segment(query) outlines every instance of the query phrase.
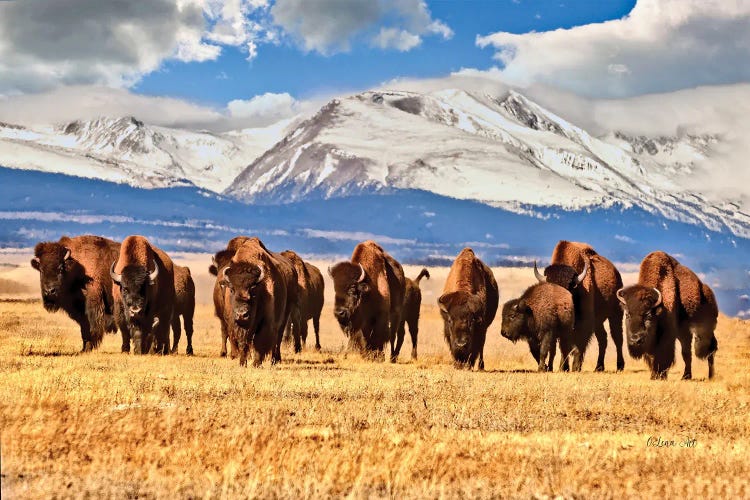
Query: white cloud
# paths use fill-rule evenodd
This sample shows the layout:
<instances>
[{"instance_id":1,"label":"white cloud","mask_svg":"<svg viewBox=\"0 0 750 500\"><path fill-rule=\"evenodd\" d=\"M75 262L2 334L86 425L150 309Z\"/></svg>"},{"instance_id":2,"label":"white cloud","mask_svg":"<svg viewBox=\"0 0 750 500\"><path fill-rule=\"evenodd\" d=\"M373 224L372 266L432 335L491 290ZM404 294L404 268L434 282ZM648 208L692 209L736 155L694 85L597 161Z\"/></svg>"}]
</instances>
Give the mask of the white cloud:
<instances>
[{"instance_id":1,"label":"white cloud","mask_svg":"<svg viewBox=\"0 0 750 500\"><path fill-rule=\"evenodd\" d=\"M416 47L421 44L421 38L407 31L393 28L381 28L380 32L374 37L373 42L374 45L382 49L387 49L392 48L404 52Z\"/></svg>"},{"instance_id":2,"label":"white cloud","mask_svg":"<svg viewBox=\"0 0 750 500\"><path fill-rule=\"evenodd\" d=\"M248 100L232 100L227 105L227 109L231 117L235 118L248 119L253 122L256 126L264 126L292 116L299 112L300 105L292 96L287 93L267 93L253 97Z\"/></svg>"},{"instance_id":3,"label":"white cloud","mask_svg":"<svg viewBox=\"0 0 750 500\"><path fill-rule=\"evenodd\" d=\"M143 76L160 68L164 61L172 59L184 62L199 62L216 59L225 46L240 47L253 57L255 53L255 41L268 39L261 24L250 20L249 16L259 8L260 17L267 7L265 2L254 0L136 0L109 2L90 0L24 0L0 3L0 94L13 94L43 91L66 85L104 85L112 87L129 87L139 81Z\"/></svg>"},{"instance_id":4,"label":"white cloud","mask_svg":"<svg viewBox=\"0 0 750 500\"><path fill-rule=\"evenodd\" d=\"M509 84L523 86L539 83L560 87L584 95L599 97L630 96L712 84L733 83L750 79L750 1L698 0L639 0L632 11L622 19L550 31L519 34L500 32L476 38L478 46L498 49L495 56L504 65L497 75Z\"/></svg>"},{"instance_id":5,"label":"white cloud","mask_svg":"<svg viewBox=\"0 0 750 500\"><path fill-rule=\"evenodd\" d=\"M321 0L314 2L307 0L277 0L271 10L272 20L298 41L305 50L318 52L326 55L350 50L353 40L358 36L368 38L373 45L385 49L392 48L403 51L412 49L420 44L423 36L434 35L447 39L453 36L452 30L443 22L433 19L424 0Z\"/></svg>"}]
</instances>

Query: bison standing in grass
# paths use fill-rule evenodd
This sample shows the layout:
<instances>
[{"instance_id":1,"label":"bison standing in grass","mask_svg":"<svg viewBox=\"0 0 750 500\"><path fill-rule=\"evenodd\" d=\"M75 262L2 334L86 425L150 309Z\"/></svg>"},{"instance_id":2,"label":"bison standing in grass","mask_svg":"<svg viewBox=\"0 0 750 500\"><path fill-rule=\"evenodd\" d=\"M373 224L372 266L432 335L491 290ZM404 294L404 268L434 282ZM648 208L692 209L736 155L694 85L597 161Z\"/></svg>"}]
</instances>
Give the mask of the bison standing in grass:
<instances>
[{"instance_id":1,"label":"bison standing in grass","mask_svg":"<svg viewBox=\"0 0 750 500\"><path fill-rule=\"evenodd\" d=\"M668 254L659 251L650 253L641 263L638 283L618 291L617 295L624 309L629 353L636 359L644 357L650 369L652 379L666 379L668 370L674 362L675 340L680 339L685 367L683 379L692 379L691 346L694 336L696 353L699 358L708 360L710 379L714 374L714 354L719 347L714 334L718 313L715 297L709 287L701 282L695 274Z\"/></svg>"},{"instance_id":2,"label":"bison standing in grass","mask_svg":"<svg viewBox=\"0 0 750 500\"><path fill-rule=\"evenodd\" d=\"M405 326L408 324L412 344L411 359L417 359L418 327L422 297L421 290L419 284L423 277L429 279L430 275L427 269L423 268L416 278L413 280L407 277L405 279L405 291L404 304L400 326L398 331L395 352L397 358L399 354L405 337Z\"/></svg>"},{"instance_id":3,"label":"bison standing in grass","mask_svg":"<svg viewBox=\"0 0 750 500\"><path fill-rule=\"evenodd\" d=\"M321 350L319 334L320 326L320 318L324 301L324 282L322 274L316 266L304 261L294 251L286 250L280 254L291 261L297 273L298 285L298 304L292 314L291 320L287 326L285 338L294 340L295 352L300 352L302 347L306 342L308 331L308 321L312 319L315 336L315 349Z\"/></svg>"},{"instance_id":4,"label":"bison standing in grass","mask_svg":"<svg viewBox=\"0 0 750 500\"><path fill-rule=\"evenodd\" d=\"M540 282L554 283L567 289L572 293L575 307L575 334L573 342L576 349L571 358L571 370L580 371L586 350L592 336L596 335L599 351L595 371L603 371L607 342L607 334L603 323L607 321L617 353L617 370L621 372L624 368L622 321L622 312L615 293L623 286L620 273L610 261L597 253L592 247L584 243L560 241L553 251L551 265L546 268L543 276L535 269L535 275ZM566 359L563 369L567 369L568 364Z\"/></svg>"},{"instance_id":5,"label":"bison standing in grass","mask_svg":"<svg viewBox=\"0 0 750 500\"><path fill-rule=\"evenodd\" d=\"M167 254L153 245L144 236L128 236L122 243L118 257L111 267L110 276L114 283L113 294L116 306L115 311L116 320L122 334L122 352L129 352L132 339L134 355L148 353L153 349L158 353L169 354L169 334L175 302L175 285L173 263Z\"/></svg>"},{"instance_id":6,"label":"bison standing in grass","mask_svg":"<svg viewBox=\"0 0 750 500\"><path fill-rule=\"evenodd\" d=\"M552 371L557 342L559 342L562 357L561 370L571 352L575 355L576 348L573 343L575 316L573 297L567 289L552 283L539 283L528 288L520 298L508 301L503 305L501 335L515 343L522 338L527 340L531 353L538 365L538 371Z\"/></svg>"},{"instance_id":7,"label":"bison standing in grass","mask_svg":"<svg viewBox=\"0 0 750 500\"><path fill-rule=\"evenodd\" d=\"M391 342L391 362L396 362L395 343L397 332L400 326L405 290L405 280L402 266L376 243L368 240L357 245L354 250L350 261L340 262L329 268L329 273L333 280L335 292L334 314L340 326L349 340L350 347L356 348L368 356L381 357L386 343Z\"/></svg>"},{"instance_id":8,"label":"bison standing in grass","mask_svg":"<svg viewBox=\"0 0 750 500\"><path fill-rule=\"evenodd\" d=\"M174 265L175 289L176 298L172 321L173 340L172 353L176 353L178 349L178 345L181 335L181 327L180 318L182 316L187 342L186 354L193 355L192 337L193 333L193 321L195 309L195 286L189 268L181 266Z\"/></svg>"},{"instance_id":9,"label":"bison standing in grass","mask_svg":"<svg viewBox=\"0 0 750 500\"><path fill-rule=\"evenodd\" d=\"M267 355L271 353L271 363L275 364L281 361L280 347L284 331L291 312L297 301L297 277L293 265L284 257L268 251L258 238L247 238L237 247L229 263L221 270L221 284L226 290L223 308L225 316L229 310L234 324L229 330L230 340L238 349L240 366L246 366L249 351L252 346L252 366L260 366Z\"/></svg>"},{"instance_id":10,"label":"bison standing in grass","mask_svg":"<svg viewBox=\"0 0 750 500\"><path fill-rule=\"evenodd\" d=\"M480 371L484 369L483 352L487 330L496 315L499 299L498 287L491 269L476 257L472 249L464 248L456 258L450 269L442 294L437 301L444 324L444 334L456 365L472 369L477 360Z\"/></svg>"},{"instance_id":11,"label":"bison standing in grass","mask_svg":"<svg viewBox=\"0 0 750 500\"><path fill-rule=\"evenodd\" d=\"M120 244L97 236L85 235L76 237L63 237L57 242L41 242L36 245L31 266L39 272L43 305L47 311L54 312L61 309L80 326L83 352L100 346L105 332L116 332L114 317L114 301L109 266L118 256Z\"/></svg>"}]
</instances>

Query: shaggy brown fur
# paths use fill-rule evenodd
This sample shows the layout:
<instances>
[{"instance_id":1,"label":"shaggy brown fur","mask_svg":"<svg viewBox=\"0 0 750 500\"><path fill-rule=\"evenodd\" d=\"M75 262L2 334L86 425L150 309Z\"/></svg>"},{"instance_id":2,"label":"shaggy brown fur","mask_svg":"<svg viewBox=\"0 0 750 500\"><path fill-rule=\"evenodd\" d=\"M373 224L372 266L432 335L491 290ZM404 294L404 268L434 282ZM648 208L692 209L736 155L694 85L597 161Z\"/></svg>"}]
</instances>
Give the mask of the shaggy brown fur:
<instances>
[{"instance_id":1,"label":"shaggy brown fur","mask_svg":"<svg viewBox=\"0 0 750 500\"><path fill-rule=\"evenodd\" d=\"M537 362L539 371L552 371L557 341L559 341L562 358L560 365L561 371L567 358L576 348L573 344L575 317L573 297L567 289L552 283L537 283L527 289L520 298L508 301L503 305L501 335L515 343L522 338L527 340L532 355Z\"/></svg>"},{"instance_id":2,"label":"shaggy brown fur","mask_svg":"<svg viewBox=\"0 0 750 500\"><path fill-rule=\"evenodd\" d=\"M214 283L213 292L213 299L215 315L220 321L222 340L221 357L226 357L227 353L227 342L229 339L232 349L230 358L235 359L238 354L237 347L230 339L236 336L229 336L229 330L233 327L234 322L231 316L231 310L226 310L225 305L229 303L229 291L222 285L223 269L228 266L235 252L234 250L225 249L216 253L209 269L209 273L217 277Z\"/></svg>"},{"instance_id":3,"label":"shaggy brown fur","mask_svg":"<svg viewBox=\"0 0 750 500\"><path fill-rule=\"evenodd\" d=\"M621 372L624 368L622 321L622 312L615 293L623 286L620 273L610 261L596 252L589 244L574 242L560 241L553 250L551 264L545 271L546 280L567 288L573 295L576 320L574 344L576 348L571 357L571 368L575 371L580 371L584 356L592 335L596 336L599 348L596 371L603 371L607 342L607 335L603 322L608 321L609 328L617 353L617 370ZM582 283L576 287L570 280L570 276L582 273L587 260L588 270ZM564 272L564 265L572 268L572 272ZM567 359L563 369L567 369Z\"/></svg>"},{"instance_id":4,"label":"shaggy brown fur","mask_svg":"<svg viewBox=\"0 0 750 500\"><path fill-rule=\"evenodd\" d=\"M116 262L111 272L119 279L114 279L113 294L115 302L115 317L122 334L122 352L129 352L132 338L134 354L146 353L154 349L158 353L167 354L169 350L169 334L175 302L175 285L173 263L167 254L153 245L144 236L128 236L123 242ZM157 269L158 273L153 283L149 276Z\"/></svg>"},{"instance_id":5,"label":"shaggy brown fur","mask_svg":"<svg viewBox=\"0 0 750 500\"><path fill-rule=\"evenodd\" d=\"M176 298L172 321L173 341L171 352L176 353L181 334L181 329L180 316L182 316L187 340L186 354L193 355L192 337L193 333L193 320L195 308L195 286L189 268L181 266L174 265L175 287Z\"/></svg>"},{"instance_id":6,"label":"shaggy brown fur","mask_svg":"<svg viewBox=\"0 0 750 500\"><path fill-rule=\"evenodd\" d=\"M109 267L119 253L120 244L111 240L91 235L72 237L63 236L58 242L43 242L36 245L31 263L32 267L40 272L40 282L44 308L51 312L61 309L79 324L82 338L82 351L88 351L99 346L105 332L116 332L114 317L114 299L112 293L112 280L109 273Z\"/></svg>"},{"instance_id":7,"label":"shaggy brown fur","mask_svg":"<svg viewBox=\"0 0 750 500\"><path fill-rule=\"evenodd\" d=\"M478 259L471 248L464 248L456 258L450 270L441 296L438 303L444 323L444 335L456 365L472 369L478 358L478 369L484 370L483 352L487 329L494 319L498 308L499 294L498 287L491 269Z\"/></svg>"},{"instance_id":8,"label":"shaggy brown fur","mask_svg":"<svg viewBox=\"0 0 750 500\"><path fill-rule=\"evenodd\" d=\"M405 296L401 324L399 328L395 352L397 358L399 354L405 337L405 327L408 323L412 344L411 359L417 359L418 327L422 297L421 290L419 286L422 277L431 278L427 268L423 268L415 279L405 278Z\"/></svg>"},{"instance_id":9,"label":"shaggy brown fur","mask_svg":"<svg viewBox=\"0 0 750 500\"><path fill-rule=\"evenodd\" d=\"M320 319L324 301L324 282L322 274L316 266L304 261L294 252L289 250L280 253L291 261L297 273L299 294L297 307L293 311L291 320L287 326L285 334L285 341L294 341L295 352L300 352L302 347L306 342L308 331L308 321L312 319L315 335L315 349L321 349L319 337Z\"/></svg>"},{"instance_id":10,"label":"shaggy brown fur","mask_svg":"<svg viewBox=\"0 0 750 500\"><path fill-rule=\"evenodd\" d=\"M234 318L234 327L229 332L239 349L240 366L246 366L248 353L251 345L253 350L252 366L260 366L267 354L271 353L272 363L278 363L281 359L280 348L284 330L290 314L298 299L296 272L291 262L280 254L270 253L258 238L249 238L238 247L228 266L224 268L222 275L222 283L228 290L231 299L224 305L225 310L231 310Z\"/></svg>"},{"instance_id":11,"label":"shaggy brown fur","mask_svg":"<svg viewBox=\"0 0 750 500\"><path fill-rule=\"evenodd\" d=\"M685 365L683 379L692 379L692 345L695 340L695 353L701 359L708 359L709 379L714 375L714 354L719 346L714 334L718 315L718 309L713 292L688 268L664 252L653 252L645 257L641 264L638 284L624 289L620 293L623 306L628 313L626 321L629 351L636 357L645 357L652 371L652 378L666 378L666 373L674 360L674 339L680 340L682 354ZM654 289L658 290L661 295L661 304L656 305L659 296Z\"/></svg>"},{"instance_id":12,"label":"shaggy brown fur","mask_svg":"<svg viewBox=\"0 0 750 500\"><path fill-rule=\"evenodd\" d=\"M333 279L335 291L335 300L334 313L342 329L349 339L350 348L355 348L370 356L381 358L385 344L390 341L391 349L391 361L395 363L395 342L398 329L400 325L405 291L405 280L402 266L373 241L365 241L355 247L350 261L339 263L328 269Z\"/></svg>"}]
</instances>

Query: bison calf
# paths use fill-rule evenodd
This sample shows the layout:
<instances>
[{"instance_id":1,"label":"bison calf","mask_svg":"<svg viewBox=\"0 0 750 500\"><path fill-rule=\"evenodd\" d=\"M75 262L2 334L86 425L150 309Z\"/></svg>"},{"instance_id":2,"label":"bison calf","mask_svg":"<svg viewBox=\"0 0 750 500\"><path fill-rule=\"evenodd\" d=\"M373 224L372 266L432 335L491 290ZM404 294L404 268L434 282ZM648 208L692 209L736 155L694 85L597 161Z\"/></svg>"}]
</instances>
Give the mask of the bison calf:
<instances>
[{"instance_id":1,"label":"bison calf","mask_svg":"<svg viewBox=\"0 0 750 500\"><path fill-rule=\"evenodd\" d=\"M515 343L522 338L527 340L531 354L537 362L539 371L552 371L557 342L559 341L562 358L560 366L561 370L571 352L575 320L575 315L572 295L565 288L549 283L539 283L528 288L520 298L508 301L503 305L501 335Z\"/></svg>"},{"instance_id":2,"label":"bison calf","mask_svg":"<svg viewBox=\"0 0 750 500\"><path fill-rule=\"evenodd\" d=\"M421 290L419 284L423 277L429 279L430 275L427 269L423 268L416 278L413 280L407 277L405 279L405 291L404 304L401 321L397 337L395 352L397 358L399 354L405 337L405 326L408 324L412 344L411 359L417 359L418 327L422 297Z\"/></svg>"},{"instance_id":3,"label":"bison calf","mask_svg":"<svg viewBox=\"0 0 750 500\"><path fill-rule=\"evenodd\" d=\"M302 347L306 342L308 331L308 321L312 319L315 335L315 349L321 350L319 335L320 324L319 323L324 301L324 282L322 274L316 266L304 261L294 252L289 250L280 253L292 263L297 273L298 283L298 304L292 313L292 317L286 328L285 339L294 341L295 352L300 352Z\"/></svg>"},{"instance_id":4,"label":"bison calf","mask_svg":"<svg viewBox=\"0 0 750 500\"><path fill-rule=\"evenodd\" d=\"M174 267L175 285L175 304L172 321L173 341L171 352L174 353L178 351L178 345L181 335L181 329L180 316L184 324L187 343L186 354L193 355L192 337L193 335L193 322L195 307L195 286L189 268L176 265Z\"/></svg>"}]
</instances>

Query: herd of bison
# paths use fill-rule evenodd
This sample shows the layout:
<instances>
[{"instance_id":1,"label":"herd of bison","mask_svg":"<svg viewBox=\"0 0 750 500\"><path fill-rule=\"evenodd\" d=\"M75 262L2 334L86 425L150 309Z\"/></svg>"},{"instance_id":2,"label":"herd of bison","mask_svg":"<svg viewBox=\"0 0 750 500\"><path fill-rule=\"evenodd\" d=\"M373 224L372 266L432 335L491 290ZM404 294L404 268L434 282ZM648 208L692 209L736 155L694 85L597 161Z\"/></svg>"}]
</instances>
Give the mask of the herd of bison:
<instances>
[{"instance_id":1,"label":"herd of bison","mask_svg":"<svg viewBox=\"0 0 750 500\"><path fill-rule=\"evenodd\" d=\"M561 352L560 370L580 371L588 343L595 335L599 348L596 370L603 371L607 342L606 321L617 352L617 371L623 370L623 313L629 354L646 360L653 379L665 379L675 357L675 343L679 341L685 365L683 379L690 379L693 345L696 357L708 360L709 378L713 377L718 309L713 291L690 270L665 252L652 252L643 259L637 284L623 288L622 277L613 264L585 243L559 241L552 254L551 264L542 273L534 266L537 283L503 305L501 335L513 342L525 339L540 371L551 371L558 344ZM80 325L84 352L100 346L104 333L121 331L123 352L168 354L177 350L183 318L188 354L193 354L192 340L195 287L188 268L175 265L167 254L141 236L129 236L121 243L97 236L85 235L36 244L31 266L39 271L43 304L48 311L63 310ZM221 324L222 356L227 356L227 340L231 357L246 366L249 353L256 367L270 354L272 364L281 361L281 343L287 339L298 353L307 339L308 320L313 322L316 349L320 349L319 322L324 300L324 281L320 270L291 251L270 252L258 238L235 237L215 256L209 270L216 278L213 291L214 310ZM350 259L328 268L335 290L334 314L352 349L374 359L384 359L384 348L389 342L391 362L398 358L408 324L412 345L411 358L417 358L418 319L421 302L420 279L430 275L425 269L413 280L404 276L403 267L376 242L366 241L356 246ZM484 369L483 353L487 329L496 316L500 293L491 269L468 248L464 248L454 260L438 303L444 326L445 339L456 366ZM170 348L170 328L174 334Z\"/></svg>"}]
</instances>

